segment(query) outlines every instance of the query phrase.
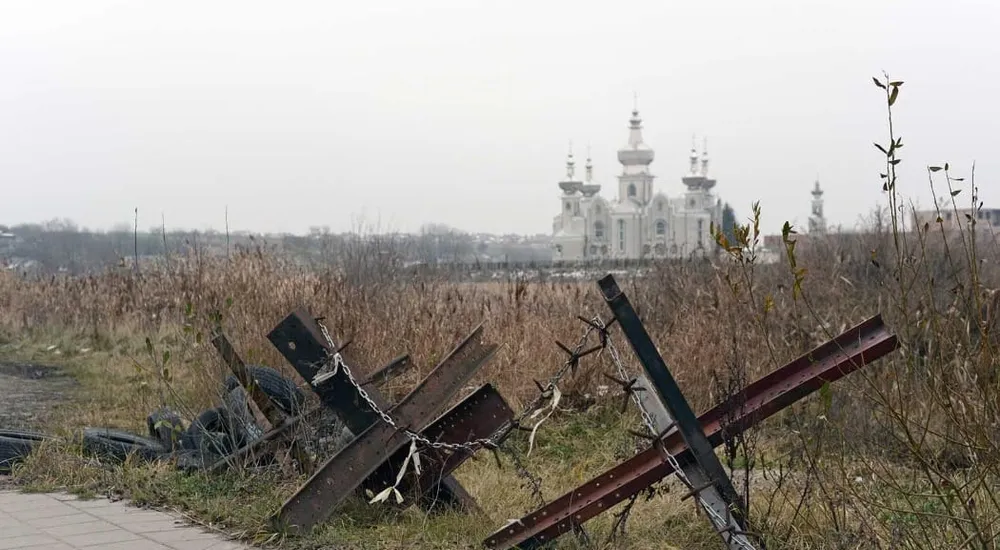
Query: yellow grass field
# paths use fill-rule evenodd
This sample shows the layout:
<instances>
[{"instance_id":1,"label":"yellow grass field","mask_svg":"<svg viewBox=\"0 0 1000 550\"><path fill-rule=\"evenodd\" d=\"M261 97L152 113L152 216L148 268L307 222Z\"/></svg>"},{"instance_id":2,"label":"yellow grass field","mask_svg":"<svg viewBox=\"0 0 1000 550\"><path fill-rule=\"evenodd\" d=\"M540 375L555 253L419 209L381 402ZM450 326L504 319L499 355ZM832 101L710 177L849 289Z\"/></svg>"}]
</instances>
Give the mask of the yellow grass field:
<instances>
[{"instance_id":1,"label":"yellow grass field","mask_svg":"<svg viewBox=\"0 0 1000 550\"><path fill-rule=\"evenodd\" d=\"M696 412L709 408L737 387L770 372L854 324L880 312L900 339L901 349L764 422L732 453L718 450L740 488L749 484L751 528L765 536L769 548L992 548L1000 507L992 493L1000 465L995 347L991 335L995 253L928 246L925 234L909 235L916 260L906 260L887 233L814 241L795 255L797 272L785 264L762 266L724 256L711 262L663 264L642 278L618 277ZM325 321L339 339L350 338L356 369L368 371L403 353L410 353L417 368L382 388L398 400L478 323L501 349L472 383L493 382L517 412L538 395L534 380L546 380L567 358L554 342L574 345L587 328L576 316L610 318L594 281L560 282L511 279L489 283L452 282L443 278L391 276L372 284L349 283L342 268L307 272L270 253L245 249L229 259L175 258L167 269L136 274L124 269L90 277L31 279L0 273L0 357L62 365L80 381L79 391L45 420L44 429L67 437L85 426L113 427L144 433L146 414L165 404L189 419L220 400L221 381L228 372L207 339L215 318L247 362L268 364L296 377L264 335L296 306L303 305ZM102 465L70 445L45 445L16 471L15 480L30 488L68 487L81 493L119 493L146 503L183 509L193 518L258 542L305 548L476 548L491 531L539 506L505 454L500 468L487 451L461 467L456 475L480 502L487 517L473 520L458 514L427 516L414 507L393 515L360 499L336 514L328 525L305 538L284 538L269 531L266 519L303 479L271 469L247 469L214 476L178 473L168 465ZM509 446L541 481L543 498L550 500L635 453L643 443L625 430L641 427L634 408L620 414L621 394L601 396L612 366L606 354L585 357L581 370L559 383L564 396L558 413L542 426L529 457L526 433L516 432ZM594 548L719 548L720 544L677 482L664 482L650 499L638 499L624 534L609 542L613 510L586 524ZM612 332L631 370L639 368L621 334ZM583 547L583 541L564 535L559 548Z\"/></svg>"}]
</instances>

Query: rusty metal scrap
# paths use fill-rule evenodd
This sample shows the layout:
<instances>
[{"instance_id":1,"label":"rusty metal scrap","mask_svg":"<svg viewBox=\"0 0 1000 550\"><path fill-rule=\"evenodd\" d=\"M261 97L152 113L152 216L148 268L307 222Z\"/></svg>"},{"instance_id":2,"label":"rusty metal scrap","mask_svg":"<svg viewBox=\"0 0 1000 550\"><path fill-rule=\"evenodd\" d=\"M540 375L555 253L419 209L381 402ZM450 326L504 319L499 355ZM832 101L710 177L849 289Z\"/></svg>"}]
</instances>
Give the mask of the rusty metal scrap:
<instances>
[{"instance_id":1,"label":"rusty metal scrap","mask_svg":"<svg viewBox=\"0 0 1000 550\"><path fill-rule=\"evenodd\" d=\"M753 549L752 545L742 536L733 533L746 531L746 515L745 506L715 453L694 413L626 295L619 288L613 276L609 274L598 282L606 302L647 374L661 402L676 425L687 447L691 449L694 461L686 467L680 467L677 473L681 481L686 484L698 484L690 487L690 496L699 496L699 502L717 531L730 549ZM676 461L672 455L666 457L668 461ZM680 464L672 464L675 469Z\"/></svg>"},{"instance_id":2,"label":"rusty metal scrap","mask_svg":"<svg viewBox=\"0 0 1000 550\"><path fill-rule=\"evenodd\" d=\"M245 363L240 357L224 333L217 329L211 342L229 368L266 420L266 429L273 432L286 423L286 416L274 403L270 397L252 379L249 374ZM268 439L261 438L260 445L245 446L243 450L249 452L260 448L265 444L281 442L287 445L289 451L304 472L311 473L314 467L313 460L299 442L287 437L288 430L284 429ZM236 456L228 456L212 465L211 469L215 470L230 462ZM245 456L246 452L239 455Z\"/></svg>"},{"instance_id":3,"label":"rusty metal scrap","mask_svg":"<svg viewBox=\"0 0 1000 550\"><path fill-rule=\"evenodd\" d=\"M723 419L727 433L738 433L748 429L811 393L888 354L898 347L898 338L887 329L880 315L876 315L773 372L754 382L738 393L700 416L698 420L712 447L720 445L723 439ZM646 489L674 471L656 446L640 453L536 511L499 529L483 542L487 548L495 549L512 547L531 548L551 541L617 504ZM675 428L663 437L662 444L683 466L694 459L679 430Z\"/></svg>"},{"instance_id":4,"label":"rusty metal scrap","mask_svg":"<svg viewBox=\"0 0 1000 550\"><path fill-rule=\"evenodd\" d=\"M368 404L361 399L356 390L349 382L343 373L338 373L325 383L318 387L311 384L323 365L335 350L329 349L316 321L305 309L300 307L295 310L283 320L268 334L268 338L275 347L310 386L324 405L336 413L352 433L358 434L376 422L377 416ZM377 392L371 391L371 396L380 407L387 408L387 403ZM347 349L342 349L341 354L346 356L352 365L359 365Z\"/></svg>"},{"instance_id":5,"label":"rusty metal scrap","mask_svg":"<svg viewBox=\"0 0 1000 550\"><path fill-rule=\"evenodd\" d=\"M399 428L384 422L370 422L353 441L324 463L312 477L291 497L287 500L273 519L279 527L294 532L306 532L317 524L326 520L336 507L351 494L391 456L406 445L410 439L399 427L419 431L429 425L447 402L485 363L495 352L498 346L484 342L481 324L406 396L390 411ZM286 345L292 340L279 340L292 355L298 355L302 347L296 340L293 346ZM346 394L353 388L346 379L344 384L336 384L333 391ZM356 391L352 402L374 414ZM314 345L321 347L323 340L317 340ZM302 357L297 357L298 364L302 365ZM345 376L340 370L336 376Z\"/></svg>"},{"instance_id":6,"label":"rusty metal scrap","mask_svg":"<svg viewBox=\"0 0 1000 550\"><path fill-rule=\"evenodd\" d=\"M458 404L443 414L420 434L434 442L458 444L492 436L513 419L514 413L498 391L491 384L484 384ZM417 499L423 499L429 507L441 501L440 491L437 487L442 479L449 475L466 460L472 456L472 451L467 449L451 450L430 448L422 451L421 459L422 471L415 483L407 477L398 489L404 496L415 494ZM379 467L362 485L376 494L394 483L396 475L409 452L404 446ZM498 436L496 443L502 442L503 438Z\"/></svg>"},{"instance_id":7,"label":"rusty metal scrap","mask_svg":"<svg viewBox=\"0 0 1000 550\"><path fill-rule=\"evenodd\" d=\"M315 379L321 368L335 350L327 341L317 320L303 307L298 307L268 333L268 338L305 381L310 382ZM351 384L344 372L338 372L319 385L309 384L324 406L336 414L352 434L360 434L378 420L378 415ZM477 509L477 502L453 476L446 476L438 492L441 501L458 508ZM397 358L362 381L363 385L401 373L409 363L408 354ZM383 410L388 408L387 402L376 389L369 387L366 391L373 403ZM339 352L353 365L354 358L342 344Z\"/></svg>"}]
</instances>

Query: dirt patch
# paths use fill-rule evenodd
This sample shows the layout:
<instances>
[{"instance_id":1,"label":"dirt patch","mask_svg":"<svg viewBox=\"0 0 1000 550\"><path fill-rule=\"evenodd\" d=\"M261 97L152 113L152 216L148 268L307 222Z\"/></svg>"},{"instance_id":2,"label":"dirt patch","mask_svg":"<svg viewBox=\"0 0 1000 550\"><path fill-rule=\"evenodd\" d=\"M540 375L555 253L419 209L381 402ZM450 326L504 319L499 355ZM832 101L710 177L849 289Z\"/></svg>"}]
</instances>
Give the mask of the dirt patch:
<instances>
[{"instance_id":1,"label":"dirt patch","mask_svg":"<svg viewBox=\"0 0 1000 550\"><path fill-rule=\"evenodd\" d=\"M0 428L34 428L42 423L48 411L55 405L65 400L67 392L76 386L75 380L58 367L29 363L4 361L0 360Z\"/></svg>"}]
</instances>

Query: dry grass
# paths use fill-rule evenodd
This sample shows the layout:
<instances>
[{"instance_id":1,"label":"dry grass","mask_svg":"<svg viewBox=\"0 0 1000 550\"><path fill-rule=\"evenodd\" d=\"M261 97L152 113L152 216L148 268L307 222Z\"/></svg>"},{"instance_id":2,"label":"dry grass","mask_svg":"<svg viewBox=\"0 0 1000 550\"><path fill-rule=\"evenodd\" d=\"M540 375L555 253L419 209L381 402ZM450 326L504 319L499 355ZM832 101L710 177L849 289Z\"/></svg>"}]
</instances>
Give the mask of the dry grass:
<instances>
[{"instance_id":1,"label":"dry grass","mask_svg":"<svg viewBox=\"0 0 1000 550\"><path fill-rule=\"evenodd\" d=\"M906 233L894 172L896 147L886 147L889 211L873 218L868 233L800 241L787 264L762 266L734 251L738 261L664 264L642 279L620 280L695 410L704 410L723 399L733 386L758 378L871 315L881 312L901 343L901 350L834 384L826 396L812 396L767 421L725 459L733 468L749 472L752 527L766 535L769 548L824 549L869 548L996 548L1000 508L994 489L1000 481L1000 378L997 374L996 317L1000 276L995 238L976 230L946 237L930 225ZM517 411L537 395L533 380L547 377L566 359L553 342L574 343L584 328L575 316L608 315L594 282L570 283L507 281L480 285L398 277L360 252L349 257L365 259L364 271L341 265L319 272L305 271L261 250L242 250L230 260L193 255L172 258L168 269L135 275L125 270L84 278L24 279L0 273L0 350L7 355L65 364L80 379L82 389L73 405L57 410L48 427L65 432L91 424L143 431L145 414L164 404L182 410L188 417L216 401L224 368L205 337L216 314L243 358L280 367L292 375L264 335L294 307L305 304L340 336L352 338L352 351L370 370L407 351L419 367L388 390L399 398L480 321L501 350L475 382L492 381ZM428 517L413 508L394 516L356 501L321 531L303 540L273 540L264 520L300 481L268 472L243 472L211 477L140 465L109 467L80 456L72 446L53 445L38 452L17 475L32 488L67 486L82 492L120 492L144 502L183 508L193 516L254 539L305 547L385 548L473 548L497 526L538 506L508 463L499 469L488 454L463 466L456 474L484 506L487 520L451 515ZM591 356L575 376L562 382L565 408L542 429L527 466L544 479L544 496L550 500L632 454L636 444L624 429L639 425L634 411L620 416L615 406L593 401L608 358ZM718 541L668 481L650 501L636 504L628 536L609 545L615 548L717 548ZM587 525L596 543L602 542L613 520L609 512ZM738 231L745 245L760 237L755 219ZM951 193L960 185L946 170L933 172ZM964 183L972 205L977 203L974 182ZM578 547L573 537L562 537L559 547ZM523 452L526 441L519 434L512 443Z\"/></svg>"},{"instance_id":2,"label":"dry grass","mask_svg":"<svg viewBox=\"0 0 1000 550\"><path fill-rule=\"evenodd\" d=\"M107 426L143 432L146 413L164 404L185 412L188 418L219 400L218 389L226 370L205 337L211 311L222 311L225 330L244 357L291 371L263 336L295 306L303 304L353 341L352 348L369 369L405 352L412 354L422 376L478 322L485 321L488 335L503 347L479 378L494 382L516 410L535 396L533 379L546 377L566 359L553 341L575 342L585 328L575 316L609 315L593 283L531 283L513 280L501 283L461 284L438 281L396 281L374 288L350 286L333 274L305 273L283 264L280 258L250 252L237 255L231 262L175 258L172 271L142 274L114 273L83 279L22 280L5 273L0 280L0 294L5 304L1 325L8 353L27 359L67 364L84 387L75 407L62 408L50 422L52 430L66 435L85 426ZM722 272L712 265L665 265L652 280L623 281L680 382L698 411L715 403L711 376L732 361L730 353L737 345L756 376L774 367L770 355L737 320L745 316L739 299L726 289ZM418 536L426 546L433 540L445 547L477 542L510 516L529 512L536 504L508 465L502 471L487 457L463 467L458 476L484 504L490 520L450 531L448 526L465 525L463 518L425 518L411 510L395 521L375 526L349 514L312 542L353 540L354 521L384 547L406 547ZM626 428L639 426L634 415L620 416L613 407L594 406L579 414L564 413L541 432L528 466L543 477L546 499L554 498L635 452ZM88 491L119 490L141 500L187 507L215 522L223 518L211 497L199 505L184 496L192 478L164 470L133 467L106 469L66 448L40 453L21 474L38 487L65 485ZM689 505L678 502L676 492L635 507L629 548L659 547L667 541L685 547L712 541ZM266 515L294 488L295 480L269 480L251 484L258 504L251 513L231 511L225 521L241 531L261 535ZM590 358L578 375L563 384L567 406L585 409L610 364L603 358ZM810 336L774 338L775 358L788 361L823 337L816 332ZM193 476L210 496L215 490L220 503L227 506L242 491L239 476L228 482ZM785 314L774 322L799 326L787 292L778 292L775 299ZM836 321L851 324L868 313L859 301L855 314L849 310ZM396 382L393 393L398 397L415 383L417 373ZM596 535L609 528L610 517L593 521ZM780 269L773 269L772 280L784 280Z\"/></svg>"},{"instance_id":3,"label":"dry grass","mask_svg":"<svg viewBox=\"0 0 1000 550\"><path fill-rule=\"evenodd\" d=\"M335 273L302 272L267 254L243 252L230 261L175 258L171 271L29 281L6 274L0 276L1 324L6 353L29 359L66 364L81 381L82 390L74 406L60 409L50 421L50 430L66 434L85 426L108 426L144 432L146 413L164 404L184 411L189 418L219 400L218 389L226 370L205 337L212 312L222 312L225 330L244 357L290 371L263 335L294 307L303 304L353 341L352 348L368 369L409 351L423 375L479 321L502 350L478 378L494 382L516 410L535 396L534 381L551 373L566 359L553 341L574 342L585 329L575 315L608 314L594 283L534 283L514 280L483 284L395 280L372 287L349 285ZM747 267L729 263L663 265L645 280L621 280L695 409L702 411L722 398L713 376L725 377L744 367L751 380L801 354L845 327L882 310L895 322L878 272L863 253L870 244L857 239L839 244L817 244L798 261L814 266L803 284L810 308L792 298L792 280L785 266ZM834 387L835 409L824 427L814 420L820 405L813 399L766 423L753 458L770 470L791 469L780 483L755 476L753 506L760 513L767 507L771 536L784 536L789 548L830 548L831 531L855 540L862 531L855 520L839 527L823 510L824 500L814 496L816 508L793 514L804 489L818 490L803 448L851 439L858 445L850 454L836 454L846 466L886 449L884 434L868 415L877 406L867 394L884 382L891 369L880 363L869 368L870 381L849 378ZM162 468L135 465L109 468L82 457L71 447L44 449L21 470L21 479L38 489L64 485L85 492L119 491L142 502L181 507L197 517L261 541L269 538L264 519L300 481L262 473L214 477L181 474ZM427 518L414 509L389 519L359 503L309 540L283 542L315 547L333 543L362 548L451 547L473 546L510 517L528 512L537 505L508 464L499 470L488 456L464 466L457 475L483 504L490 519L469 527L467 518L451 516ZM624 429L639 425L633 413L621 417L614 406L590 405L602 372L610 372L607 358L589 358L580 373L564 383L569 408L542 430L527 465L544 479L544 497L552 499L633 453L634 442ZM676 490L637 505L621 548L715 547L717 542ZM588 525L595 540L602 540L612 521L609 513ZM852 472L827 472L823 483L855 482ZM416 373L397 382L392 392L398 397L416 382ZM898 449L892 466L902 469L908 465L908 452ZM765 316L758 307L766 295L771 304ZM884 362L906 365L906 358L895 357ZM789 436L789 428L798 429L802 439ZM571 537L564 537L567 548L578 545ZM753 299L743 282L752 281Z\"/></svg>"}]
</instances>

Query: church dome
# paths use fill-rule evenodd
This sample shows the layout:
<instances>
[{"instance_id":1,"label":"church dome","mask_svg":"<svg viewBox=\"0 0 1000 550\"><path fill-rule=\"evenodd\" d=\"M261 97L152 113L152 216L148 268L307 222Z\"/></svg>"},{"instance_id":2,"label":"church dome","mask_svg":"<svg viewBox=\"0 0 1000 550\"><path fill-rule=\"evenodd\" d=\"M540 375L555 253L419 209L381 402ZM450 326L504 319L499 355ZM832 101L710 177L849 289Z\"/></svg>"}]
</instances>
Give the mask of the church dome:
<instances>
[{"instance_id":1,"label":"church dome","mask_svg":"<svg viewBox=\"0 0 1000 550\"><path fill-rule=\"evenodd\" d=\"M570 195L581 189L583 183L579 181L566 180L559 182L559 187L563 190L565 194Z\"/></svg>"},{"instance_id":2,"label":"church dome","mask_svg":"<svg viewBox=\"0 0 1000 550\"><path fill-rule=\"evenodd\" d=\"M583 184L581 181L576 180L575 175L575 160L571 149L567 156L566 167L566 178L558 184L566 195L571 195L578 191Z\"/></svg>"},{"instance_id":3,"label":"church dome","mask_svg":"<svg viewBox=\"0 0 1000 550\"><path fill-rule=\"evenodd\" d=\"M618 151L618 159L621 164L626 165L648 165L652 163L654 159L654 151L643 143L638 146L633 148L628 146Z\"/></svg>"},{"instance_id":4,"label":"church dome","mask_svg":"<svg viewBox=\"0 0 1000 550\"><path fill-rule=\"evenodd\" d=\"M646 166L652 163L654 159L654 153L652 149L644 143L641 130L642 126L638 110L634 109L632 112L632 116L629 121L629 128L630 130L628 144L618 151L618 159L621 164L628 166Z\"/></svg>"}]
</instances>

